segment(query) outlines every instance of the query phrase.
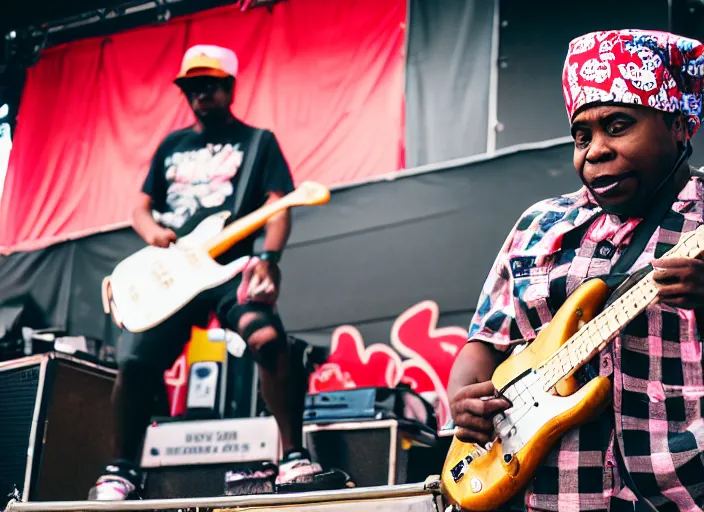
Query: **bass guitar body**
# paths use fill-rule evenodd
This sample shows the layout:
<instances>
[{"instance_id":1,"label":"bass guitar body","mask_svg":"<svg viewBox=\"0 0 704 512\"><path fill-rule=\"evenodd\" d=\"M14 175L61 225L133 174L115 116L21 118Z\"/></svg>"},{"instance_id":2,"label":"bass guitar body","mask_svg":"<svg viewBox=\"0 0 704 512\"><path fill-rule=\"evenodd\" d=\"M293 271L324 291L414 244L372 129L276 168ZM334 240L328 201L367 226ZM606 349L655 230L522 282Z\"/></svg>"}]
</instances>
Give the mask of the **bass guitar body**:
<instances>
[{"instance_id":1,"label":"bass guitar body","mask_svg":"<svg viewBox=\"0 0 704 512\"><path fill-rule=\"evenodd\" d=\"M596 377L581 387L573 375L608 344L627 324L644 311L657 297L658 289L653 280L653 268L646 266L631 275L612 295L609 306L605 306L609 293L608 285L600 279L590 279L571 294L549 323L541 330L535 340L520 351L515 350L495 371L491 378L498 395L510 401L510 408L493 418L495 439L485 446L453 440L441 476L441 487L446 498L453 506L466 511L490 511L500 508L529 483L538 468L565 432L599 415L610 400L612 383L605 377ZM704 225L682 234L679 242L662 257L697 258L704 252Z\"/></svg>"},{"instance_id":2,"label":"bass guitar body","mask_svg":"<svg viewBox=\"0 0 704 512\"><path fill-rule=\"evenodd\" d=\"M538 367L600 311L608 296L608 287L602 280L594 279L584 284L571 295L552 320L525 349L507 358L495 371L492 382L501 395L510 401L511 407L493 419L497 438L486 447L453 439L441 476L443 493L450 503L461 510L472 511L491 511L499 508L529 483L538 467L565 432L599 414L609 402L611 385L607 378L597 377L581 388L572 376L562 379L554 388L546 390Z\"/></svg>"}]
</instances>

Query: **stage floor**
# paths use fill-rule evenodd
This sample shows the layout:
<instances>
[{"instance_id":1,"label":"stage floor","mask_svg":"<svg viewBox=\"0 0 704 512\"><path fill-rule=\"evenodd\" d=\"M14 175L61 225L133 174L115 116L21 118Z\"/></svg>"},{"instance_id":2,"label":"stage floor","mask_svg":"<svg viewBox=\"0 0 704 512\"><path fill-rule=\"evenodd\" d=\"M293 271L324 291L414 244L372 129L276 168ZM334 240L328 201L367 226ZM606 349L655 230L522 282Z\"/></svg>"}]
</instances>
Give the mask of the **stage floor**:
<instances>
[{"instance_id":1,"label":"stage floor","mask_svg":"<svg viewBox=\"0 0 704 512\"><path fill-rule=\"evenodd\" d=\"M348 489L341 490L286 494L180 499L146 500L117 502L76 501L72 502L27 502L11 501L6 508L5 512L68 512L91 511L176 511L183 512L196 510L217 512L252 511L260 512L271 511L357 512L443 512L442 500L439 491L439 478L430 476L424 483Z\"/></svg>"}]
</instances>

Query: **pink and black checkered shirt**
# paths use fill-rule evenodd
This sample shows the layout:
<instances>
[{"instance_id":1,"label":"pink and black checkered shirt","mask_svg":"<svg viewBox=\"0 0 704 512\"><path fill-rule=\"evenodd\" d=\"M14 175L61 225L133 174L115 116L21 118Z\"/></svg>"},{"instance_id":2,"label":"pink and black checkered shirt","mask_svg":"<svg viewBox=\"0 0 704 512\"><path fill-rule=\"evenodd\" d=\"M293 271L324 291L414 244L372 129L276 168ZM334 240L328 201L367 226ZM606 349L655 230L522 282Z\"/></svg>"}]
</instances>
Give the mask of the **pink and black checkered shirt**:
<instances>
[{"instance_id":1,"label":"pink and black checkered shirt","mask_svg":"<svg viewBox=\"0 0 704 512\"><path fill-rule=\"evenodd\" d=\"M613 383L613 405L596 420L566 433L539 470L525 494L525 507L529 510L609 510L611 498L629 501L637 499L619 472L617 456L627 469L638 492L660 511L701 511L704 504L704 393L702 344L693 311L652 304L646 311L634 319L584 371L581 377L587 379L597 374L609 377ZM516 224L500 251L485 283L469 331L469 340L482 340L502 351L535 338L540 328L546 325L564 301L586 278L607 274L626 246L638 221L621 222L617 217L602 212L585 188L577 192L540 202L527 210ZM630 271L638 270L673 247L681 234L695 229L704 222L704 183L693 177L682 191ZM563 236L593 220L582 240L563 246Z\"/></svg>"}]
</instances>

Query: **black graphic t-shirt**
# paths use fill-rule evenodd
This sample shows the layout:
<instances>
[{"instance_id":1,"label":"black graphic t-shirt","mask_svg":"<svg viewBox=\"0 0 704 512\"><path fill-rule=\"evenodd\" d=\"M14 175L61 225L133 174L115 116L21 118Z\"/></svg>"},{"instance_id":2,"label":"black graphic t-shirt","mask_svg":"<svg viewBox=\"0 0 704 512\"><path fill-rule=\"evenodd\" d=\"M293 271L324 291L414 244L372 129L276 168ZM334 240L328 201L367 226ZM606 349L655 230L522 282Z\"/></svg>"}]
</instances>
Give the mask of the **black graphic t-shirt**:
<instances>
[{"instance_id":1,"label":"black graphic t-shirt","mask_svg":"<svg viewBox=\"0 0 704 512\"><path fill-rule=\"evenodd\" d=\"M155 220L164 226L178 231L197 212L204 208L233 211L239 172L250 149L254 128L237 120L216 133L199 133L190 127L173 132L164 139L155 152L149 172L141 190L152 198ZM295 189L289 168L274 134L267 130L262 135L247 188L238 217L246 215L263 205L271 192L288 193ZM227 261L244 254L252 254L255 235L240 242L224 257Z\"/></svg>"}]
</instances>

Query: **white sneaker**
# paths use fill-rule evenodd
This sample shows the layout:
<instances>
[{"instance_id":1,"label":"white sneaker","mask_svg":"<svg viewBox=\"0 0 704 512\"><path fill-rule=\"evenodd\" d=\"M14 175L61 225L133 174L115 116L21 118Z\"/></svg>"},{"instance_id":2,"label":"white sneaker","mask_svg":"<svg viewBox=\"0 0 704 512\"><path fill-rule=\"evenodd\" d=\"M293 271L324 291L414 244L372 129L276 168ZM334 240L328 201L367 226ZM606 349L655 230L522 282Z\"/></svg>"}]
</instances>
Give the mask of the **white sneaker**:
<instances>
[{"instance_id":1,"label":"white sneaker","mask_svg":"<svg viewBox=\"0 0 704 512\"><path fill-rule=\"evenodd\" d=\"M295 483L300 479L323 472L320 464L311 462L308 458L300 458L298 459L292 459L279 463L279 473L276 480L277 485Z\"/></svg>"},{"instance_id":2,"label":"white sneaker","mask_svg":"<svg viewBox=\"0 0 704 512\"><path fill-rule=\"evenodd\" d=\"M98 501L124 501L131 498L134 494L136 490L135 485L125 478L114 475L106 475L99 478L95 486L90 490L88 499Z\"/></svg>"}]
</instances>

